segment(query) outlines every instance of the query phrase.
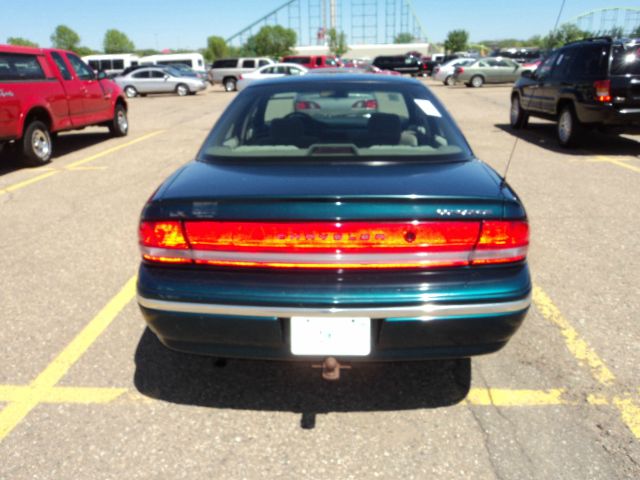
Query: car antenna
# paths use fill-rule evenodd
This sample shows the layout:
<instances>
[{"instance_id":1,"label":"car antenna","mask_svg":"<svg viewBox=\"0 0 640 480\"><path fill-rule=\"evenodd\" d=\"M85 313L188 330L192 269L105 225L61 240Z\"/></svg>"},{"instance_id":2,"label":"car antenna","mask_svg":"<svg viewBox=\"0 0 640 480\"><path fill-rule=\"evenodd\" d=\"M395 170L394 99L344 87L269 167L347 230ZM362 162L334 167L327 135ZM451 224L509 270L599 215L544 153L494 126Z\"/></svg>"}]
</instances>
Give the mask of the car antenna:
<instances>
[{"instance_id":1,"label":"car antenna","mask_svg":"<svg viewBox=\"0 0 640 480\"><path fill-rule=\"evenodd\" d=\"M500 184L500 188L503 188L506 184L507 173L508 173L514 154L519 140L519 137L516 136L510 155Z\"/></svg>"}]
</instances>

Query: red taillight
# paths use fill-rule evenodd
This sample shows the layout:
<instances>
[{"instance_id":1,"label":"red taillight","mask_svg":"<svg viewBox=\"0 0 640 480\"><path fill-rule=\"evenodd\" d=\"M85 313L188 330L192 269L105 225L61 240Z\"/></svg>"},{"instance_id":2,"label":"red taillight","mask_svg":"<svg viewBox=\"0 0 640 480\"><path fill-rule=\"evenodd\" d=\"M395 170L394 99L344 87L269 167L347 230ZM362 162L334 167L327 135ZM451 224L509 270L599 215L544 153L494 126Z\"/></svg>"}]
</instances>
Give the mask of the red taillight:
<instances>
[{"instance_id":1,"label":"red taillight","mask_svg":"<svg viewBox=\"0 0 640 480\"><path fill-rule=\"evenodd\" d=\"M242 80L243 79L243 75L241 74L238 76L238 80Z\"/></svg>"},{"instance_id":2,"label":"red taillight","mask_svg":"<svg viewBox=\"0 0 640 480\"><path fill-rule=\"evenodd\" d=\"M140 223L139 232L139 242L142 252L143 257L147 260L166 263L191 263L189 250L189 246L184 235L181 221L161 221L157 222L149 221L144 221Z\"/></svg>"},{"instance_id":3,"label":"red taillight","mask_svg":"<svg viewBox=\"0 0 640 480\"><path fill-rule=\"evenodd\" d=\"M298 268L425 268L463 266L521 261L526 257L528 242L528 224L523 221L474 221L377 222L254 222L184 221L142 222L140 229L140 243L144 259L149 261L169 263L191 263L224 266L240 266Z\"/></svg>"},{"instance_id":4,"label":"red taillight","mask_svg":"<svg viewBox=\"0 0 640 480\"><path fill-rule=\"evenodd\" d=\"M456 67L455 69L455 73L459 74L464 73L464 68L462 67Z\"/></svg>"},{"instance_id":5,"label":"red taillight","mask_svg":"<svg viewBox=\"0 0 640 480\"><path fill-rule=\"evenodd\" d=\"M366 109L371 110L377 110L378 106L377 100L373 99L369 99L367 100L360 100L355 102L352 106L352 108Z\"/></svg>"},{"instance_id":6,"label":"red taillight","mask_svg":"<svg viewBox=\"0 0 640 480\"><path fill-rule=\"evenodd\" d=\"M601 80L594 82L595 96L597 101L604 103L611 102L612 99L611 94L611 84L610 80Z\"/></svg>"},{"instance_id":7,"label":"red taillight","mask_svg":"<svg viewBox=\"0 0 640 480\"><path fill-rule=\"evenodd\" d=\"M320 109L320 105L317 103L313 101L297 101L295 104L295 109L298 110L303 110Z\"/></svg>"}]
</instances>

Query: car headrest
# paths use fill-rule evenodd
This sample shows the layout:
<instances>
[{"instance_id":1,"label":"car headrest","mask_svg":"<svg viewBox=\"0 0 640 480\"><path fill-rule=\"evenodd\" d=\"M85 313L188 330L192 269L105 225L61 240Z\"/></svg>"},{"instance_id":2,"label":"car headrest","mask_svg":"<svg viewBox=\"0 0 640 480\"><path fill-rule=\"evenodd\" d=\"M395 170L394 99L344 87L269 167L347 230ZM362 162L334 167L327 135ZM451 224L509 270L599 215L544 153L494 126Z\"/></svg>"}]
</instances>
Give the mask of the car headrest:
<instances>
[{"instance_id":1,"label":"car headrest","mask_svg":"<svg viewBox=\"0 0 640 480\"><path fill-rule=\"evenodd\" d=\"M373 113L368 122L368 136L372 145L395 145L399 144L402 129L400 119L396 114L378 113Z\"/></svg>"}]
</instances>

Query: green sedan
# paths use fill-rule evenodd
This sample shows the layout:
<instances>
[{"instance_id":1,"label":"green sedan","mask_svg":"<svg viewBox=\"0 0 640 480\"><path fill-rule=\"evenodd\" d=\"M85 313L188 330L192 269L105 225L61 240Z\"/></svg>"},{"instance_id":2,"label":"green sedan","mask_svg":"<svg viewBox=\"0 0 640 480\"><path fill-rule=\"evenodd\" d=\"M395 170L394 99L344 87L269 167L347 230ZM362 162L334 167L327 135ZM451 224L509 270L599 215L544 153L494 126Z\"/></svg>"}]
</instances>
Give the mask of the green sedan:
<instances>
[{"instance_id":1,"label":"green sedan","mask_svg":"<svg viewBox=\"0 0 640 480\"><path fill-rule=\"evenodd\" d=\"M480 87L487 83L511 83L520 77L522 69L521 65L509 59L500 57L486 57L478 60L470 65L456 68L454 75L455 82L462 82L468 87Z\"/></svg>"}]
</instances>

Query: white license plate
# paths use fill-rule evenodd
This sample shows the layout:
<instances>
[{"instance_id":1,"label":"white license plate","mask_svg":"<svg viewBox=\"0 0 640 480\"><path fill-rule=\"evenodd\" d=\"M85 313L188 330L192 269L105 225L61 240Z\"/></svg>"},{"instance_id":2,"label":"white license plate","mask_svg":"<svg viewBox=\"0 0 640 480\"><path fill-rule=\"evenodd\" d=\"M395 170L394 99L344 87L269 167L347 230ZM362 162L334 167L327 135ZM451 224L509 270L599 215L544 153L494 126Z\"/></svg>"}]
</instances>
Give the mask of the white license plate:
<instances>
[{"instance_id":1,"label":"white license plate","mask_svg":"<svg viewBox=\"0 0 640 480\"><path fill-rule=\"evenodd\" d=\"M371 351L371 322L369 317L291 317L291 350L293 355L323 355L367 356Z\"/></svg>"}]
</instances>

